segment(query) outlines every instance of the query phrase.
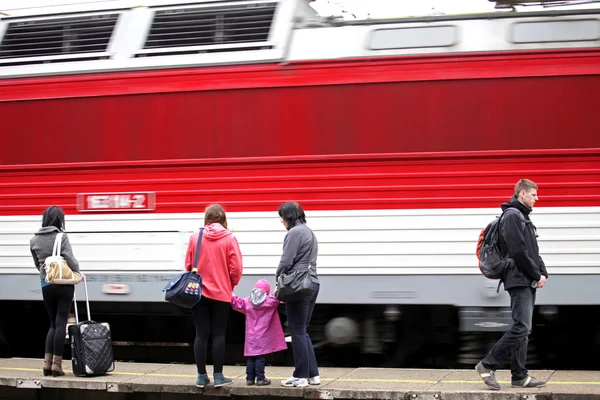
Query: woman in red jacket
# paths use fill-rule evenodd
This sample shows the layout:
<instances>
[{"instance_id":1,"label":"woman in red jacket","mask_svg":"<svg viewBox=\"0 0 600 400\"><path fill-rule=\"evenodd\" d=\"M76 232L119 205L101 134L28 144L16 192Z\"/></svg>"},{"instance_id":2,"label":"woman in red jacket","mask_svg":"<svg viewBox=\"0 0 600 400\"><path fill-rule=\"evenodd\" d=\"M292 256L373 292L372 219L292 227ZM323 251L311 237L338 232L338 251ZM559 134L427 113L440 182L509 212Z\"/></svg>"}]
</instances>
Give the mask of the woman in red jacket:
<instances>
[{"instance_id":1,"label":"woman in red jacket","mask_svg":"<svg viewBox=\"0 0 600 400\"><path fill-rule=\"evenodd\" d=\"M224 377L223 372L223 367L225 352L225 336L233 289L238 284L242 274L242 257L237 240L227 228L226 214L222 206L217 204L206 207L205 214L203 236L197 266L198 273L202 278L202 297L198 304L192 308L192 315L195 323L196 335L194 345L194 351L198 374L196 385L202 388L210 382L206 370L206 357L209 333L212 334L212 351L214 368L213 375L215 388L232 383L231 379ZM191 236L186 254L185 267L187 271L191 271L200 232L196 232Z\"/></svg>"}]
</instances>

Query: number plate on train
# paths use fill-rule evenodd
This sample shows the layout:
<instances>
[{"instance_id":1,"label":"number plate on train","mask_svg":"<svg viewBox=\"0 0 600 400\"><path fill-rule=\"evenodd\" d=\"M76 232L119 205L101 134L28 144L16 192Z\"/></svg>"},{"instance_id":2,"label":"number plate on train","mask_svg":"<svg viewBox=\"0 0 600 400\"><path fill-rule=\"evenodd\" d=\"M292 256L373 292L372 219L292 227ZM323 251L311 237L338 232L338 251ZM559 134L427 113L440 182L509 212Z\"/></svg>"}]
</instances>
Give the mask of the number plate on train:
<instances>
[{"instance_id":1,"label":"number plate on train","mask_svg":"<svg viewBox=\"0 0 600 400\"><path fill-rule=\"evenodd\" d=\"M152 192L136 192L134 193L87 193L77 195L77 209L81 212L94 212L151 211L156 209L156 195Z\"/></svg>"}]
</instances>

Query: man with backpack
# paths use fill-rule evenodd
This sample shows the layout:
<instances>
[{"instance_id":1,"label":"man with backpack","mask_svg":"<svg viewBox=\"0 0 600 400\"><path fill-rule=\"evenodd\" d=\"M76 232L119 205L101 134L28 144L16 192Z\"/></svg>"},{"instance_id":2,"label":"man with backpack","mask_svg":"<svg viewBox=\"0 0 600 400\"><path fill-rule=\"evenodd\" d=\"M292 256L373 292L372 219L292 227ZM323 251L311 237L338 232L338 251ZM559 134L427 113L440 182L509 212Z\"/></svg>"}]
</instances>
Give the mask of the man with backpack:
<instances>
[{"instance_id":1,"label":"man with backpack","mask_svg":"<svg viewBox=\"0 0 600 400\"><path fill-rule=\"evenodd\" d=\"M511 357L511 386L516 387L537 388L545 386L545 382L539 381L529 375L525 366L527 354L528 338L532 328L532 318L536 295L536 290L544 287L548 276L544 263L539 254L536 229L529 217L535 203L538 199L537 192L538 186L529 179L521 179L515 186L514 196L507 202L502 205L503 213L499 221L499 246L508 261L502 273L502 281L510 296L513 324L487 355L475 368L483 381L489 388L496 390L501 389L495 377L495 371L507 357Z\"/></svg>"}]
</instances>

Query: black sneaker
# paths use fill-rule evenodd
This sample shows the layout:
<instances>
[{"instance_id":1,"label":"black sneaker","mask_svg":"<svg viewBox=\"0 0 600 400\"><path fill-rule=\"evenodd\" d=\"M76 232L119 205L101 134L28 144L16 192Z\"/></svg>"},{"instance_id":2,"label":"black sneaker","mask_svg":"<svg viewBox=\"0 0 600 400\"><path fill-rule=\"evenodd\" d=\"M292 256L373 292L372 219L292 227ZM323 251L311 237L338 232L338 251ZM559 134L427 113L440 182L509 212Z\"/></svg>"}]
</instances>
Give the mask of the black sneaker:
<instances>
[{"instance_id":1,"label":"black sneaker","mask_svg":"<svg viewBox=\"0 0 600 400\"><path fill-rule=\"evenodd\" d=\"M528 376L527 377L521 380L512 380L511 382L511 386L515 388L540 388L545 386L546 382L536 380L534 377Z\"/></svg>"},{"instance_id":2,"label":"black sneaker","mask_svg":"<svg viewBox=\"0 0 600 400\"><path fill-rule=\"evenodd\" d=\"M251 379L247 379L247 381L246 381L248 386L254 385L255 384L254 379L250 380Z\"/></svg>"},{"instance_id":3,"label":"black sneaker","mask_svg":"<svg viewBox=\"0 0 600 400\"><path fill-rule=\"evenodd\" d=\"M272 382L268 379L266 378L264 379L257 379L256 385L259 386L264 386L272 384L270 383Z\"/></svg>"},{"instance_id":4,"label":"black sneaker","mask_svg":"<svg viewBox=\"0 0 600 400\"><path fill-rule=\"evenodd\" d=\"M496 379L494 370L491 370L484 367L480 361L475 368L483 382L491 389L496 390L500 390L501 388Z\"/></svg>"}]
</instances>

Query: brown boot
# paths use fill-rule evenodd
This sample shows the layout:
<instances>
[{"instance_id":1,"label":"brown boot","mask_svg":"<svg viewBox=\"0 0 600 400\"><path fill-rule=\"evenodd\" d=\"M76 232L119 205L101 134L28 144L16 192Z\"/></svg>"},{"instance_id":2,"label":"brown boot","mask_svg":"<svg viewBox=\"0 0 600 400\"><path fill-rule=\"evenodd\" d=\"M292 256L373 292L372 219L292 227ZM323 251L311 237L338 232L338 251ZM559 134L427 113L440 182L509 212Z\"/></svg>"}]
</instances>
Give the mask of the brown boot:
<instances>
[{"instance_id":1,"label":"brown boot","mask_svg":"<svg viewBox=\"0 0 600 400\"><path fill-rule=\"evenodd\" d=\"M52 376L56 377L65 375L65 374L62 369L62 356L58 356L54 355L53 358L52 366L51 368Z\"/></svg>"},{"instance_id":2,"label":"brown boot","mask_svg":"<svg viewBox=\"0 0 600 400\"><path fill-rule=\"evenodd\" d=\"M51 365L52 367L53 354L51 353L45 353L44 364L43 368L43 372L44 376L48 376L51 375Z\"/></svg>"}]
</instances>

